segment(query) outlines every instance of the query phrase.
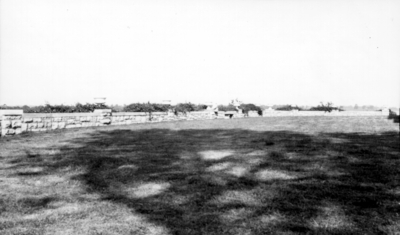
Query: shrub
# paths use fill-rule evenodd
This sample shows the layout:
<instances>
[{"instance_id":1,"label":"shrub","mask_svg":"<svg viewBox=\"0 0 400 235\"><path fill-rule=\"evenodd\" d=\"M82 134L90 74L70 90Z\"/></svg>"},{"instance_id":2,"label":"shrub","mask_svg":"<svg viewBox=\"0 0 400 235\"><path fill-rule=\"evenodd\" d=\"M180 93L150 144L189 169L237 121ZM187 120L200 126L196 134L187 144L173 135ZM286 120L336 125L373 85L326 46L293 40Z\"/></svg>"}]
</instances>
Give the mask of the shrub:
<instances>
[{"instance_id":1,"label":"shrub","mask_svg":"<svg viewBox=\"0 0 400 235\"><path fill-rule=\"evenodd\" d=\"M166 112L172 108L172 106L171 105L161 104L153 104L149 102L147 103L133 103L128 105L123 108L123 111L128 112L144 112L148 113L157 112Z\"/></svg>"},{"instance_id":2,"label":"shrub","mask_svg":"<svg viewBox=\"0 0 400 235\"><path fill-rule=\"evenodd\" d=\"M248 115L249 111L257 111L258 115L262 116L262 111L261 107L255 105L250 103L251 104L242 104L238 107L241 109L242 109L244 114L247 115Z\"/></svg>"},{"instance_id":3,"label":"shrub","mask_svg":"<svg viewBox=\"0 0 400 235\"><path fill-rule=\"evenodd\" d=\"M172 109L172 106L168 104L162 104L152 103L154 104L149 103L153 110L153 112L167 112Z\"/></svg>"},{"instance_id":4,"label":"shrub","mask_svg":"<svg viewBox=\"0 0 400 235\"><path fill-rule=\"evenodd\" d=\"M327 104L323 104L321 101L321 104L315 107L311 107L310 110L311 111L319 111L330 112L334 110L336 110L343 111L343 110L337 107L333 107L333 103L329 102Z\"/></svg>"},{"instance_id":5,"label":"shrub","mask_svg":"<svg viewBox=\"0 0 400 235\"><path fill-rule=\"evenodd\" d=\"M186 114L188 112L195 111L196 107L194 104L190 103L180 103L174 106L174 111L175 115L178 115L178 113L182 113Z\"/></svg>"},{"instance_id":6,"label":"shrub","mask_svg":"<svg viewBox=\"0 0 400 235\"><path fill-rule=\"evenodd\" d=\"M195 111L201 111L207 109L207 105L200 104L198 105L193 104L189 102L190 103L180 103L174 106L173 109L175 114L178 115L178 113L185 113Z\"/></svg>"},{"instance_id":7,"label":"shrub","mask_svg":"<svg viewBox=\"0 0 400 235\"><path fill-rule=\"evenodd\" d=\"M88 112L93 112L95 108L96 109L109 109L109 107L103 104L92 104L88 103L84 104L77 103L76 105L53 105L49 104L37 106L32 106L32 107L25 105L21 107L22 106L1 106L0 109L22 109L24 113L67 113Z\"/></svg>"},{"instance_id":8,"label":"shrub","mask_svg":"<svg viewBox=\"0 0 400 235\"><path fill-rule=\"evenodd\" d=\"M2 105L4 106L0 106L0 110L3 109L24 109L20 106L10 106Z\"/></svg>"},{"instance_id":9,"label":"shrub","mask_svg":"<svg viewBox=\"0 0 400 235\"><path fill-rule=\"evenodd\" d=\"M96 109L109 109L111 108L104 104L92 104L88 103L84 104L77 103L73 109L74 112L92 112Z\"/></svg>"},{"instance_id":10,"label":"shrub","mask_svg":"<svg viewBox=\"0 0 400 235\"><path fill-rule=\"evenodd\" d=\"M282 105L284 106L279 106L275 109L281 111L285 111L298 110L302 110L302 108L301 108L296 105L297 106L287 105Z\"/></svg>"},{"instance_id":11,"label":"shrub","mask_svg":"<svg viewBox=\"0 0 400 235\"><path fill-rule=\"evenodd\" d=\"M110 105L109 107L111 108L113 112L123 112L125 106L123 105Z\"/></svg>"},{"instance_id":12,"label":"shrub","mask_svg":"<svg viewBox=\"0 0 400 235\"><path fill-rule=\"evenodd\" d=\"M234 105L228 104L230 105L219 105L218 108L219 111L226 111L224 112L229 111L238 111Z\"/></svg>"},{"instance_id":13,"label":"shrub","mask_svg":"<svg viewBox=\"0 0 400 235\"><path fill-rule=\"evenodd\" d=\"M147 103L133 103L128 105L123 108L123 111L128 112L143 112L148 113L149 117L149 120L152 120L152 113L155 112L166 112L171 109L172 106L171 105L161 104L155 104L149 102Z\"/></svg>"},{"instance_id":14,"label":"shrub","mask_svg":"<svg viewBox=\"0 0 400 235\"><path fill-rule=\"evenodd\" d=\"M208 106L204 104L199 104L195 106L195 110L193 111L201 111L206 110Z\"/></svg>"}]
</instances>

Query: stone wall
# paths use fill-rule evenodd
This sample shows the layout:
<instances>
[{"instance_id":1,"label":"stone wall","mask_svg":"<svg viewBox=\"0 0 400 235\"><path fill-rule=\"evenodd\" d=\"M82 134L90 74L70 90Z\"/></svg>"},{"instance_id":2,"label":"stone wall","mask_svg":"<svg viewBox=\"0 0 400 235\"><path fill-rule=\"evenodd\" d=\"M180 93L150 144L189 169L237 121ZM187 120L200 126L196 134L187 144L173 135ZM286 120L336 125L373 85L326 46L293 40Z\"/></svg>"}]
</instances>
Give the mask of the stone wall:
<instances>
[{"instance_id":1,"label":"stone wall","mask_svg":"<svg viewBox=\"0 0 400 235\"><path fill-rule=\"evenodd\" d=\"M99 126L118 125L126 125L138 123L148 123L185 120L224 119L237 118L243 118L245 115L235 112L216 112L212 111L192 112L184 114L180 113L176 115L172 113L162 112L156 112L151 114L134 112L119 112L113 113L108 109L96 110L92 113L28 113L24 114L21 110L0 110L1 136L9 136L25 132L36 132L53 130L58 129L75 128ZM385 115L381 112L365 111L356 111L334 112L328 113L317 111L263 111L263 117L286 116L380 116ZM256 112L251 112L248 117L260 117Z\"/></svg>"},{"instance_id":2,"label":"stone wall","mask_svg":"<svg viewBox=\"0 0 400 235\"><path fill-rule=\"evenodd\" d=\"M21 110L0 110L0 119L1 117L0 124L0 131L1 136L6 136L18 134L22 132L22 128L21 127L22 123L23 111Z\"/></svg>"},{"instance_id":3,"label":"stone wall","mask_svg":"<svg viewBox=\"0 0 400 235\"><path fill-rule=\"evenodd\" d=\"M193 112L185 114L174 115L173 113L159 112L152 113L152 114L136 112L124 112L112 113L111 110L96 110L92 113L29 113L23 114L22 110L0 110L1 136L8 136L18 134L24 132L36 132L53 130L58 129L62 129L86 127L100 126L117 125L126 125L138 123L148 123L184 120L214 119L217 116L212 112Z\"/></svg>"}]
</instances>

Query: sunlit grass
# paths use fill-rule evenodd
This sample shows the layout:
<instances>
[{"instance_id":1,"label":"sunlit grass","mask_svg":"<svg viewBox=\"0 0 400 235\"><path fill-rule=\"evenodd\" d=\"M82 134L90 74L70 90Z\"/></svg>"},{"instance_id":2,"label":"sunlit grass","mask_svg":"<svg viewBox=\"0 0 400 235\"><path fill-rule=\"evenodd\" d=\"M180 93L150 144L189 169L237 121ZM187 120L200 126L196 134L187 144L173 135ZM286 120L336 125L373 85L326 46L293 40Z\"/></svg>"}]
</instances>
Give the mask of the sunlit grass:
<instances>
[{"instance_id":1,"label":"sunlit grass","mask_svg":"<svg viewBox=\"0 0 400 235\"><path fill-rule=\"evenodd\" d=\"M400 186L399 131L398 124L381 117L273 117L223 120L190 121L81 129L29 134L0 139L0 234L396 234L400 229Z\"/></svg>"}]
</instances>

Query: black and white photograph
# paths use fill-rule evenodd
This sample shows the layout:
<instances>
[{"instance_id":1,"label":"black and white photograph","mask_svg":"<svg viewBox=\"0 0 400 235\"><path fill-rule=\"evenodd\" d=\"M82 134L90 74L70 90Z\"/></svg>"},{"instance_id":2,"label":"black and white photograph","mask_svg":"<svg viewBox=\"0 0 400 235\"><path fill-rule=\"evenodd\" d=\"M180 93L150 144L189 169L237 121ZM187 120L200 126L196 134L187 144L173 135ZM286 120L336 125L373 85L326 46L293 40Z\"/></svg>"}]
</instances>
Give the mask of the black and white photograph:
<instances>
[{"instance_id":1,"label":"black and white photograph","mask_svg":"<svg viewBox=\"0 0 400 235\"><path fill-rule=\"evenodd\" d=\"M375 234L400 235L400 1L394 0L0 0L0 235L216 235Z\"/></svg>"}]
</instances>

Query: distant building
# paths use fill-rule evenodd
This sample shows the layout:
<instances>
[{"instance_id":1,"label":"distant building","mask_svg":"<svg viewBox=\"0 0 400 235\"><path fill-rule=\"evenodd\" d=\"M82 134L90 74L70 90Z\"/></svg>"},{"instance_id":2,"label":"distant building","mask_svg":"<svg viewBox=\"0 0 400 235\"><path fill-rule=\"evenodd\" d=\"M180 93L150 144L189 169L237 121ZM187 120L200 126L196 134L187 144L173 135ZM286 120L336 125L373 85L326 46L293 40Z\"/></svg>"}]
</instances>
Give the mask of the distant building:
<instances>
[{"instance_id":1,"label":"distant building","mask_svg":"<svg viewBox=\"0 0 400 235\"><path fill-rule=\"evenodd\" d=\"M390 111L388 108L383 108L382 110L382 114L387 115L389 115Z\"/></svg>"},{"instance_id":2,"label":"distant building","mask_svg":"<svg viewBox=\"0 0 400 235\"><path fill-rule=\"evenodd\" d=\"M207 107L206 111L207 110L212 111L218 111L218 107L215 103L211 102L206 102L204 103Z\"/></svg>"}]
</instances>

